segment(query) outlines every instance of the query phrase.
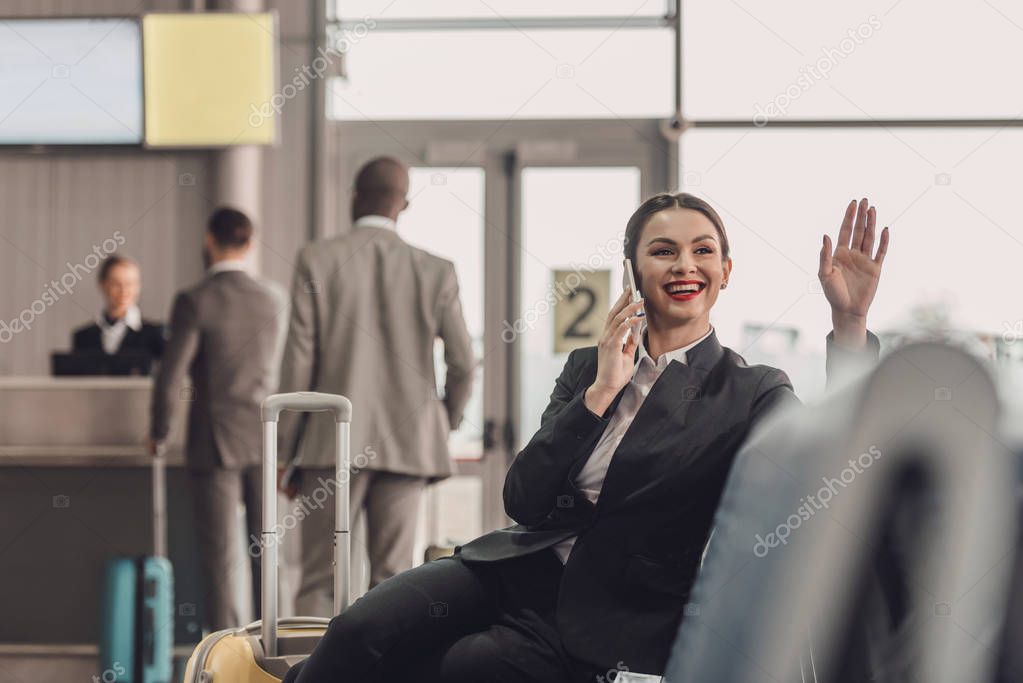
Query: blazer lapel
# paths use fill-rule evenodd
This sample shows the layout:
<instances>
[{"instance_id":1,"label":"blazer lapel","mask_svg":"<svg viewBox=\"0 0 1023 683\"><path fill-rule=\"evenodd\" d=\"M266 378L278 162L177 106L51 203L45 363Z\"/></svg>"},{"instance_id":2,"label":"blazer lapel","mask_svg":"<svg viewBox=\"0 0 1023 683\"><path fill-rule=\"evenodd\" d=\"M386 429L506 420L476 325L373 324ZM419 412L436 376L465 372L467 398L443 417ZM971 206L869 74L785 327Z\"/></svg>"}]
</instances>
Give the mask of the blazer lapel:
<instances>
[{"instance_id":1,"label":"blazer lapel","mask_svg":"<svg viewBox=\"0 0 1023 683\"><path fill-rule=\"evenodd\" d=\"M687 416L692 406L702 399L705 382L711 371L723 355L723 350L713 331L709 337L687 352L687 364L672 360L655 382L614 453L597 504L599 508L605 508L629 493L659 479L662 469L674 467L687 424Z\"/></svg>"}]
</instances>

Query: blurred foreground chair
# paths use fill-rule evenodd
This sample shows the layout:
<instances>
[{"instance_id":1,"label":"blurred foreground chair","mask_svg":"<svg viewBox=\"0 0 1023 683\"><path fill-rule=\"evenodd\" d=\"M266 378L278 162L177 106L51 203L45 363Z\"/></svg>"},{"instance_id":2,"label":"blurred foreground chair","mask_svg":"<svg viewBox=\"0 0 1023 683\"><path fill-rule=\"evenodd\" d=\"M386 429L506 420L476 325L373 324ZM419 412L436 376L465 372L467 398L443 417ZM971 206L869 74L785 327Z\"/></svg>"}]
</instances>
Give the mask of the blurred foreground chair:
<instances>
[{"instance_id":1,"label":"blurred foreground chair","mask_svg":"<svg viewBox=\"0 0 1023 683\"><path fill-rule=\"evenodd\" d=\"M1018 538L1014 554L1010 559L1013 584L1008 603L1005 625L1001 637L998 672L995 678L996 683L1017 683L1023 680L1023 383L1017 379L1015 384L1011 382L1002 382L1003 396L1006 405L1005 442L1010 450L1014 453L1017 470L1017 502L1020 522L1017 528Z\"/></svg>"},{"instance_id":2,"label":"blurred foreground chair","mask_svg":"<svg viewBox=\"0 0 1023 683\"><path fill-rule=\"evenodd\" d=\"M916 344L891 353L870 375L817 405L793 408L754 433L737 456L715 520L714 530L664 677L670 683L746 683L753 680L792 681L924 681L931 683L992 681L1008 595L1016 543L1015 460L999 440L999 404L990 374L974 357L939 344Z\"/></svg>"}]
</instances>

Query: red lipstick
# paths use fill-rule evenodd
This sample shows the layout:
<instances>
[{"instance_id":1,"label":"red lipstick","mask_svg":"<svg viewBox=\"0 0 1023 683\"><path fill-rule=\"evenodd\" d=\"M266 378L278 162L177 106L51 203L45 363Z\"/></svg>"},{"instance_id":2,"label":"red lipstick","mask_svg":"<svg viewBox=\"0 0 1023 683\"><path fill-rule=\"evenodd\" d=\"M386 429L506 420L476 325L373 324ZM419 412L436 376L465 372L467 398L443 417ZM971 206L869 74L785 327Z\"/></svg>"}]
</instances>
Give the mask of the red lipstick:
<instances>
[{"instance_id":1,"label":"red lipstick","mask_svg":"<svg viewBox=\"0 0 1023 683\"><path fill-rule=\"evenodd\" d=\"M700 295L706 287L706 283L695 280L678 280L666 284L663 288L670 298L679 302L689 301ZM678 290L681 285L695 285L697 289L686 291L671 291Z\"/></svg>"}]
</instances>

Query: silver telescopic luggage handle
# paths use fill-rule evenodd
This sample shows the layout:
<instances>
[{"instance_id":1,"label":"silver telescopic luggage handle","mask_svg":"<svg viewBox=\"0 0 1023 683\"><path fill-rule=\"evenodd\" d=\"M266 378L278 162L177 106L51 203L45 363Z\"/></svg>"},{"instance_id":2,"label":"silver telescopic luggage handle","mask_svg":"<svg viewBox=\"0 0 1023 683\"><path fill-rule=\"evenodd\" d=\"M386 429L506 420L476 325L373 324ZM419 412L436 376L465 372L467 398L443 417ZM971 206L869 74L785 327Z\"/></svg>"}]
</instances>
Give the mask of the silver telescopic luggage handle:
<instances>
[{"instance_id":1,"label":"silver telescopic luggage handle","mask_svg":"<svg viewBox=\"0 0 1023 683\"><path fill-rule=\"evenodd\" d=\"M337 423L350 423L352 406L350 401L345 396L316 392L294 392L270 395L261 404L262 422L277 422L281 411L286 410L301 412L333 412Z\"/></svg>"},{"instance_id":2,"label":"silver telescopic luggage handle","mask_svg":"<svg viewBox=\"0 0 1023 683\"><path fill-rule=\"evenodd\" d=\"M153 525L153 554L157 557L168 557L167 536L166 473L166 446L160 443L151 459L152 477Z\"/></svg>"},{"instance_id":3,"label":"silver telescopic luggage handle","mask_svg":"<svg viewBox=\"0 0 1023 683\"><path fill-rule=\"evenodd\" d=\"M268 396L262 403L261 414L263 425L263 517L261 539L261 568L262 586L261 605L262 637L265 656L277 657L277 622L278 602L277 589L279 537L277 527L277 427L280 414L284 409L302 412L333 412L336 424L335 507L333 602L335 615L347 607L350 578L349 462L351 402L343 396L316 392L294 392Z\"/></svg>"}]
</instances>

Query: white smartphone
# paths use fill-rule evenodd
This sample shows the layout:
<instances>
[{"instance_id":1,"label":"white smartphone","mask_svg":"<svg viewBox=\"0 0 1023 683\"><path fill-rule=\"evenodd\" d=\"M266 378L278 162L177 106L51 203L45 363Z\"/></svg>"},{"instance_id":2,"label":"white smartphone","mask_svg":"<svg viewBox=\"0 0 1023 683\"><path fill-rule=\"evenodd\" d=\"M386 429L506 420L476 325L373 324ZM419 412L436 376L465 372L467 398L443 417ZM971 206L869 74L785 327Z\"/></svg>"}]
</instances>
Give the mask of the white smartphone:
<instances>
[{"instance_id":1,"label":"white smartphone","mask_svg":"<svg viewBox=\"0 0 1023 683\"><path fill-rule=\"evenodd\" d=\"M625 285L630 289L630 303L635 303L640 301L642 297L636 284L636 279L631 260L629 258L624 259ZM632 325L631 329L631 333L634 339L636 339L637 343L641 343L640 333L640 325L638 322ZM645 317L645 312L641 311L634 317L639 318Z\"/></svg>"},{"instance_id":2,"label":"white smartphone","mask_svg":"<svg viewBox=\"0 0 1023 683\"><path fill-rule=\"evenodd\" d=\"M625 284L630 289L631 295L631 303L636 303L642 298L637 286L634 272L631 260L627 258L624 261L624 268L626 281Z\"/></svg>"}]
</instances>

